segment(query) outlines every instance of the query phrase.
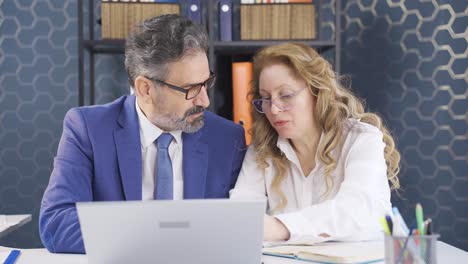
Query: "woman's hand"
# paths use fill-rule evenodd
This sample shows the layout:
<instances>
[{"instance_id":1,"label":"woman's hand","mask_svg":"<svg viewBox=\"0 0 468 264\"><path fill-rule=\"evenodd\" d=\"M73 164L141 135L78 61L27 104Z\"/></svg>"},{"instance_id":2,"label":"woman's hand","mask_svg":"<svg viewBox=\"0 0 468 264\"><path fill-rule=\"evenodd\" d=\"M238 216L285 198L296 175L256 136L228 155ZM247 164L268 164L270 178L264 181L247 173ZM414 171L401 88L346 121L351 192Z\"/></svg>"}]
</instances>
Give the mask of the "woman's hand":
<instances>
[{"instance_id":1,"label":"woman's hand","mask_svg":"<svg viewBox=\"0 0 468 264\"><path fill-rule=\"evenodd\" d=\"M264 241L275 241L288 240L290 237L290 233L289 231L283 223L273 216L265 215L264 218Z\"/></svg>"}]
</instances>

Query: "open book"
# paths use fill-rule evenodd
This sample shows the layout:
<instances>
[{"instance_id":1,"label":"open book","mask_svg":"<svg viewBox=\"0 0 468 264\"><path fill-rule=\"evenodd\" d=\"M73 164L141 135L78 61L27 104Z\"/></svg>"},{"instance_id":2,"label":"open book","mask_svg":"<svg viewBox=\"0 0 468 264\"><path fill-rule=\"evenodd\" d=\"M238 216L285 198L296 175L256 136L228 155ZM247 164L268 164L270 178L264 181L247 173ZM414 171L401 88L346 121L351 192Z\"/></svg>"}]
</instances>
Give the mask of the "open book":
<instances>
[{"instance_id":1,"label":"open book","mask_svg":"<svg viewBox=\"0 0 468 264\"><path fill-rule=\"evenodd\" d=\"M365 242L328 242L307 246L298 246L294 245L269 247L262 250L263 254L268 255L292 258L309 261L328 263L370 263L384 260L384 245L383 241L367 241Z\"/></svg>"}]
</instances>

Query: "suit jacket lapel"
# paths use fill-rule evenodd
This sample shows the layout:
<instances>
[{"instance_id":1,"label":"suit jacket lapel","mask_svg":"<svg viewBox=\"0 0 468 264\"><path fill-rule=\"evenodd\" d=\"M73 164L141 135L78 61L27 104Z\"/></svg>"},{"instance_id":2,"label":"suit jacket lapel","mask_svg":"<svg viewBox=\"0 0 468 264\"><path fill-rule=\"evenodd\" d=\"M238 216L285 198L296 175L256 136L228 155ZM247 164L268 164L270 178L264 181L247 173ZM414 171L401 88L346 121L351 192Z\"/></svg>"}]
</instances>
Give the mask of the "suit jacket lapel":
<instances>
[{"instance_id":1,"label":"suit jacket lapel","mask_svg":"<svg viewBox=\"0 0 468 264\"><path fill-rule=\"evenodd\" d=\"M208 166L208 145L204 142L200 141L202 130L195 133L183 133L183 161L184 183L184 199L189 199L204 198L205 194L206 179Z\"/></svg>"},{"instance_id":2,"label":"suit jacket lapel","mask_svg":"<svg viewBox=\"0 0 468 264\"><path fill-rule=\"evenodd\" d=\"M135 108L135 96L128 96L124 104L118 120L119 127L114 132L114 139L116 146L119 168L125 200L142 200L142 170L141 147L138 118Z\"/></svg>"}]
</instances>

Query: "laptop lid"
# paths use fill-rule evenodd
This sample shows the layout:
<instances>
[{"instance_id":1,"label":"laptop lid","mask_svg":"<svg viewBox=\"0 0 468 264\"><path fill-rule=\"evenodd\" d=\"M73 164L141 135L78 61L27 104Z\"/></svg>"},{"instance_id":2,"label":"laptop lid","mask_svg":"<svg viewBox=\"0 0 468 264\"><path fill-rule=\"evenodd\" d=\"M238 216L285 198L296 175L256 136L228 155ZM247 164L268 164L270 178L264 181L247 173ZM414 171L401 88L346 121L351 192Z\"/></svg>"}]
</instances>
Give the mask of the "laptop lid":
<instances>
[{"instance_id":1,"label":"laptop lid","mask_svg":"<svg viewBox=\"0 0 468 264\"><path fill-rule=\"evenodd\" d=\"M148 201L94 202L76 203L85 248L90 264L149 263L217 264L221 263L230 264L261 264L261 253L263 234L263 220L266 204L265 200L245 201L221 200L212 199L206 200Z\"/></svg>"}]
</instances>

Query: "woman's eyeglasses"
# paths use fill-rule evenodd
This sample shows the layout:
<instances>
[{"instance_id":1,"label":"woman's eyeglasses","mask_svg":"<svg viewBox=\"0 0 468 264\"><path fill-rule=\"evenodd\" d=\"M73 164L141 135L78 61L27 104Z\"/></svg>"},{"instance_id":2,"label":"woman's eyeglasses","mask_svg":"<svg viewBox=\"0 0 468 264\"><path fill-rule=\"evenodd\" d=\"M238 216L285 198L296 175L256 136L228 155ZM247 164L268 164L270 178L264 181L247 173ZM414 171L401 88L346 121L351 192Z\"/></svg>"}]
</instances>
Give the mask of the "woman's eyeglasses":
<instances>
[{"instance_id":1,"label":"woman's eyeglasses","mask_svg":"<svg viewBox=\"0 0 468 264\"><path fill-rule=\"evenodd\" d=\"M267 99L256 99L252 100L252 103L257 111L264 114L270 111L273 103L278 109L282 111L286 111L291 109L294 105L294 98L302 91L307 87L305 87L297 91L287 94L275 98Z\"/></svg>"}]
</instances>

